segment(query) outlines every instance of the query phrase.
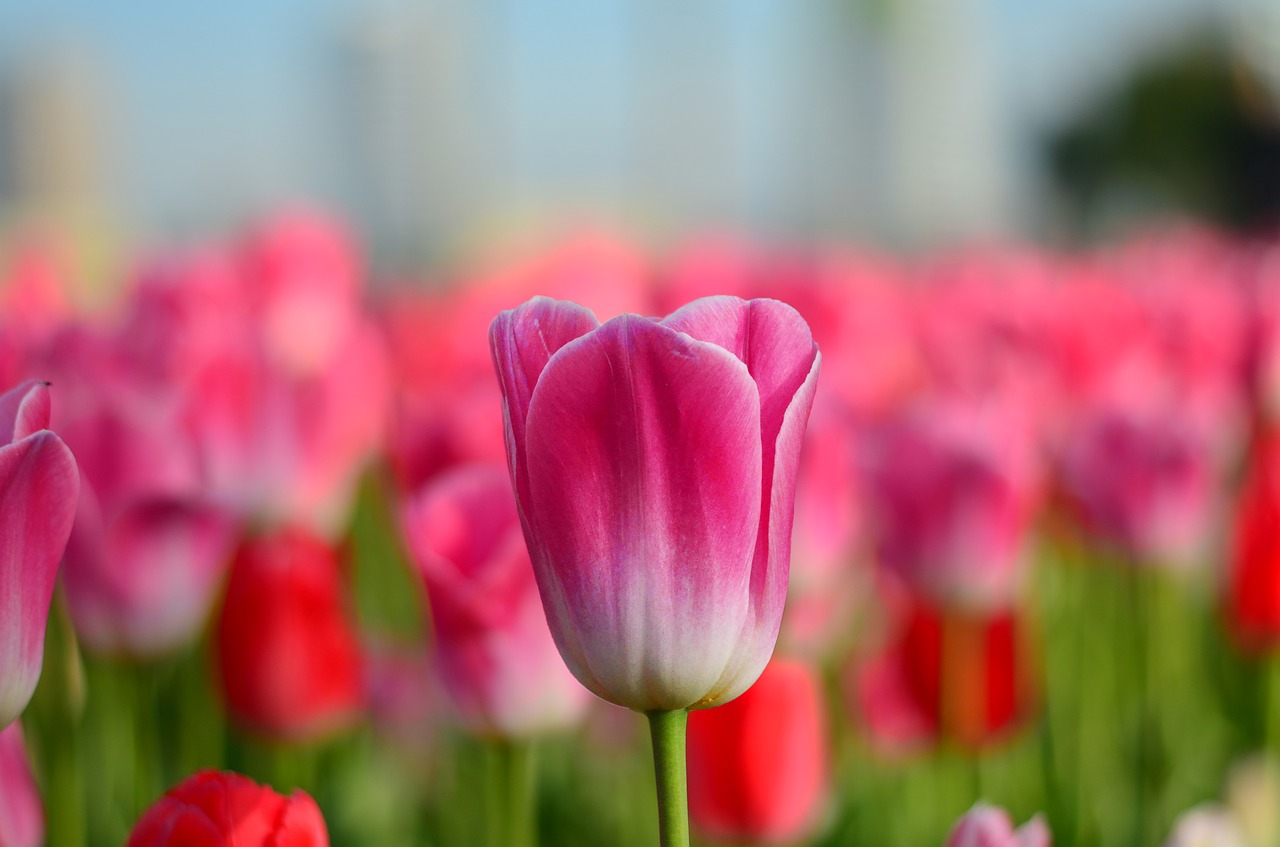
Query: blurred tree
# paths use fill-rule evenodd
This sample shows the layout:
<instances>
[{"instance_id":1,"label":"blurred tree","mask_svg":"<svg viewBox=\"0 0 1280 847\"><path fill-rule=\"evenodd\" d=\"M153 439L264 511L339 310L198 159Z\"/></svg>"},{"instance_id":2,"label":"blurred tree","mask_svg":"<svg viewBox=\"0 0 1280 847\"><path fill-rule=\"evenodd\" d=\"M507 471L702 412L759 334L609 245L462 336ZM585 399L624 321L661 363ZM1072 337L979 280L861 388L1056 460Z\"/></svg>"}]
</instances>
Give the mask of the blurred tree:
<instances>
[{"instance_id":1,"label":"blurred tree","mask_svg":"<svg viewBox=\"0 0 1280 847\"><path fill-rule=\"evenodd\" d=\"M1279 92L1268 92L1244 63L1230 53L1223 40L1210 31L1140 64L1117 88L1051 135L1047 141L1049 168L1065 212L1068 230L1075 236L1090 235L1122 218L1169 212L1198 216L1236 229L1256 229L1275 224L1280 216L1280 124L1276 123Z\"/></svg>"}]
</instances>

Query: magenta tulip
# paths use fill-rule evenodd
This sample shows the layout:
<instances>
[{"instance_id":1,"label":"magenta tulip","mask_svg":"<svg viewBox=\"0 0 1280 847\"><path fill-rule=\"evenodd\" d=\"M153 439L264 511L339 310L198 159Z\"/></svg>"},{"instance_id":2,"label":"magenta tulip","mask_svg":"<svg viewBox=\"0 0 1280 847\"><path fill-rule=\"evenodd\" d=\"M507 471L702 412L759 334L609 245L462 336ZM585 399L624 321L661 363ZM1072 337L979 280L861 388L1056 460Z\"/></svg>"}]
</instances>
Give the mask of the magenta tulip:
<instances>
[{"instance_id":1,"label":"magenta tulip","mask_svg":"<svg viewBox=\"0 0 1280 847\"><path fill-rule=\"evenodd\" d=\"M0 456L0 728L8 725L20 715L34 691L42 666L45 629L59 563L74 521L80 480L70 451L57 435L47 429L51 407L47 384L30 380L0 396Z\"/></svg>"},{"instance_id":2,"label":"magenta tulip","mask_svg":"<svg viewBox=\"0 0 1280 847\"><path fill-rule=\"evenodd\" d=\"M717 706L738 696L758 677L772 653L786 596L796 472L821 358L807 326L796 310L777 301L713 297L696 301L660 321L626 314L599 326L591 312L575 304L538 298L495 318L489 337L503 396L508 454L518 506L550 626L562 656L578 680L602 698L644 712Z\"/></svg>"},{"instance_id":3,"label":"magenta tulip","mask_svg":"<svg viewBox=\"0 0 1280 847\"><path fill-rule=\"evenodd\" d=\"M1052 840L1048 827L1040 816L1035 816L1016 831L1007 813L999 808L979 803L957 821L946 841L946 847L1050 847Z\"/></svg>"},{"instance_id":4,"label":"magenta tulip","mask_svg":"<svg viewBox=\"0 0 1280 847\"><path fill-rule=\"evenodd\" d=\"M40 795L27 756L20 725L16 722L0 732L0 847L39 847L44 841L44 814Z\"/></svg>"},{"instance_id":5,"label":"magenta tulip","mask_svg":"<svg viewBox=\"0 0 1280 847\"><path fill-rule=\"evenodd\" d=\"M513 738L566 727L580 720L591 697L568 672L557 652L538 595L534 575L513 502L506 473L497 466L475 465L461 467L430 482L403 510L403 523L408 542L425 581L435 630L435 658L443 682L464 721L477 733Z\"/></svg>"}]
</instances>

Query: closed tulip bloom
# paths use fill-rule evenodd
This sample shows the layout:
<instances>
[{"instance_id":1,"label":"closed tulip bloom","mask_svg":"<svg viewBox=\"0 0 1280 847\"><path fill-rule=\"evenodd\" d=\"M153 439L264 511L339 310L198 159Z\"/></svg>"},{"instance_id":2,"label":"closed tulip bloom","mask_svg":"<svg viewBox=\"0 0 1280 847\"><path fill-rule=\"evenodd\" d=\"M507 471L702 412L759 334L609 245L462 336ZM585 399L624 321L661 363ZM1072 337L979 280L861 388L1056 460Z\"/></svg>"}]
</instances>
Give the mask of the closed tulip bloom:
<instances>
[{"instance_id":1,"label":"closed tulip bloom","mask_svg":"<svg viewBox=\"0 0 1280 847\"><path fill-rule=\"evenodd\" d=\"M435 635L434 651L440 675L463 720L476 732L504 737L517 737L570 726L581 718L591 697L568 671L559 656L547 625L505 470L495 465L471 465L456 469L428 484L403 510L403 523L409 546L425 581Z\"/></svg>"},{"instance_id":2,"label":"closed tulip bloom","mask_svg":"<svg viewBox=\"0 0 1280 847\"><path fill-rule=\"evenodd\" d=\"M241 775L208 770L196 773L169 791L139 818L126 847L328 847L329 840L326 826L318 806L310 796L299 790L286 797Z\"/></svg>"},{"instance_id":3,"label":"closed tulip bloom","mask_svg":"<svg viewBox=\"0 0 1280 847\"><path fill-rule=\"evenodd\" d=\"M245 542L234 560L217 626L218 665L227 708L235 719L249 729L279 739L303 741L343 729L356 720L363 710L363 669L358 641L346 615L338 553L318 539L296 528Z\"/></svg>"},{"instance_id":4,"label":"closed tulip bloom","mask_svg":"<svg viewBox=\"0 0 1280 847\"><path fill-rule=\"evenodd\" d=\"M74 520L79 489L77 466L67 446L49 429L50 397L46 383L31 381L18 386L0 396L0 460L0 729L15 721L29 701L41 673L46 625L59 564Z\"/></svg>"},{"instance_id":5,"label":"closed tulip bloom","mask_svg":"<svg viewBox=\"0 0 1280 847\"><path fill-rule=\"evenodd\" d=\"M695 825L709 837L740 843L760 844L789 843L805 838L816 822L828 788L826 719L820 683L812 669L803 663L777 658L770 662L754 685L736 700L719 708L698 711L690 716L688 744L690 814Z\"/></svg>"},{"instance_id":6,"label":"closed tulip bloom","mask_svg":"<svg viewBox=\"0 0 1280 847\"><path fill-rule=\"evenodd\" d=\"M603 698L639 711L662 712L719 705L744 692L767 664L777 637L786 594L796 471L821 359L807 326L796 310L776 301L713 297L694 302L659 321L625 314L600 326L588 309L540 297L495 318L490 331L493 358L503 394L508 455L517 503L550 627L563 659L581 683Z\"/></svg>"},{"instance_id":7,"label":"closed tulip bloom","mask_svg":"<svg viewBox=\"0 0 1280 847\"><path fill-rule=\"evenodd\" d=\"M39 847L44 841L44 814L40 796L27 756L20 725L15 723L0 732L0 847Z\"/></svg>"},{"instance_id":8,"label":"closed tulip bloom","mask_svg":"<svg viewBox=\"0 0 1280 847\"><path fill-rule=\"evenodd\" d=\"M957 821L945 843L945 847L1050 847L1052 838L1047 826L1038 814L1021 827L1015 830L1008 814L1002 809L985 804L979 803Z\"/></svg>"}]
</instances>

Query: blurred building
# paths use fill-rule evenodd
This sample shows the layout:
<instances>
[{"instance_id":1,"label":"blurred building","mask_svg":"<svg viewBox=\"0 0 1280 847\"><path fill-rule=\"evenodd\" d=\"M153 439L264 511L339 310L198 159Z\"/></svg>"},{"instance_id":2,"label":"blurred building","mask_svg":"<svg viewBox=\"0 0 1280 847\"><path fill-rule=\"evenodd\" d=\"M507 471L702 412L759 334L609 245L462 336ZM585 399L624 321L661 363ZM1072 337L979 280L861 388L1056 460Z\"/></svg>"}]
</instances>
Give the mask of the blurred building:
<instances>
[{"instance_id":1,"label":"blurred building","mask_svg":"<svg viewBox=\"0 0 1280 847\"><path fill-rule=\"evenodd\" d=\"M604 0L591 4L552 0L534 8L507 0L387 8L358 18L339 40L334 104L345 198L382 253L410 259L498 233L583 219L635 227L659 237L703 229L734 228L767 237L885 237L915 243L977 235L1009 226L1006 133L996 109L980 0L902 0L887 18L866 14L857 3L772 0L686 4Z\"/></svg>"},{"instance_id":2,"label":"blurred building","mask_svg":"<svg viewBox=\"0 0 1280 847\"><path fill-rule=\"evenodd\" d=\"M86 56L70 50L54 50L29 58L0 74L0 209L6 219L37 217L57 221L77 220L99 213L104 205L104 95L100 74Z\"/></svg>"}]
</instances>

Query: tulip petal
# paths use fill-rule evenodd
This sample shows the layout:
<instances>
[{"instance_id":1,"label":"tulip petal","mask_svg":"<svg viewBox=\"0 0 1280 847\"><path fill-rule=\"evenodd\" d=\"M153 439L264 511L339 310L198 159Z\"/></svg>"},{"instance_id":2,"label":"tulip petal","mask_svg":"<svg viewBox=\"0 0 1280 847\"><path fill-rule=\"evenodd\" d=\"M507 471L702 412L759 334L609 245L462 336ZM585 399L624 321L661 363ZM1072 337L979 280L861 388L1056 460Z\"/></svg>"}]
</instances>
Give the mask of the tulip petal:
<instances>
[{"instance_id":1,"label":"tulip petal","mask_svg":"<svg viewBox=\"0 0 1280 847\"><path fill-rule=\"evenodd\" d=\"M490 325L490 345L494 366L502 389L504 421L506 425L508 460L521 514L527 501L527 473L524 469L525 429L532 395L542 373L552 356L566 344L597 328L599 324L591 311L574 303L542 297L535 297L515 309L501 312Z\"/></svg>"},{"instance_id":2,"label":"tulip petal","mask_svg":"<svg viewBox=\"0 0 1280 847\"><path fill-rule=\"evenodd\" d=\"M635 709L677 709L695 704L710 691L737 649L749 607L748 587L760 518L761 456L759 395L746 367L727 351L638 316L626 315L565 346L548 362L529 403L526 447L533 560L552 629L564 658L584 686ZM581 643L594 645L590 656L582 652Z\"/></svg>"},{"instance_id":3,"label":"tulip petal","mask_svg":"<svg viewBox=\"0 0 1280 847\"><path fill-rule=\"evenodd\" d=\"M44 843L44 811L36 782L28 759L20 725L15 723L0 732L0 844L4 847L37 847Z\"/></svg>"},{"instance_id":4,"label":"tulip petal","mask_svg":"<svg viewBox=\"0 0 1280 847\"><path fill-rule=\"evenodd\" d=\"M714 705L731 700L751 685L766 665L778 635L789 575L795 486L801 446L813 400L821 359L806 323L796 310L778 301L718 296L697 300L666 318L662 324L726 349L746 364L760 391L763 478L761 514L751 582L751 611L735 658L704 705Z\"/></svg>"},{"instance_id":5,"label":"tulip petal","mask_svg":"<svg viewBox=\"0 0 1280 847\"><path fill-rule=\"evenodd\" d=\"M52 432L42 431L0 449L0 727L7 726L21 713L33 692L42 664L45 629L59 562L71 530L79 489L79 478L74 459L65 444Z\"/></svg>"},{"instance_id":6,"label":"tulip petal","mask_svg":"<svg viewBox=\"0 0 1280 847\"><path fill-rule=\"evenodd\" d=\"M0 395L0 444L8 444L26 437L40 430L48 428L51 414L51 403L48 383L37 380L29 380Z\"/></svg>"}]
</instances>

